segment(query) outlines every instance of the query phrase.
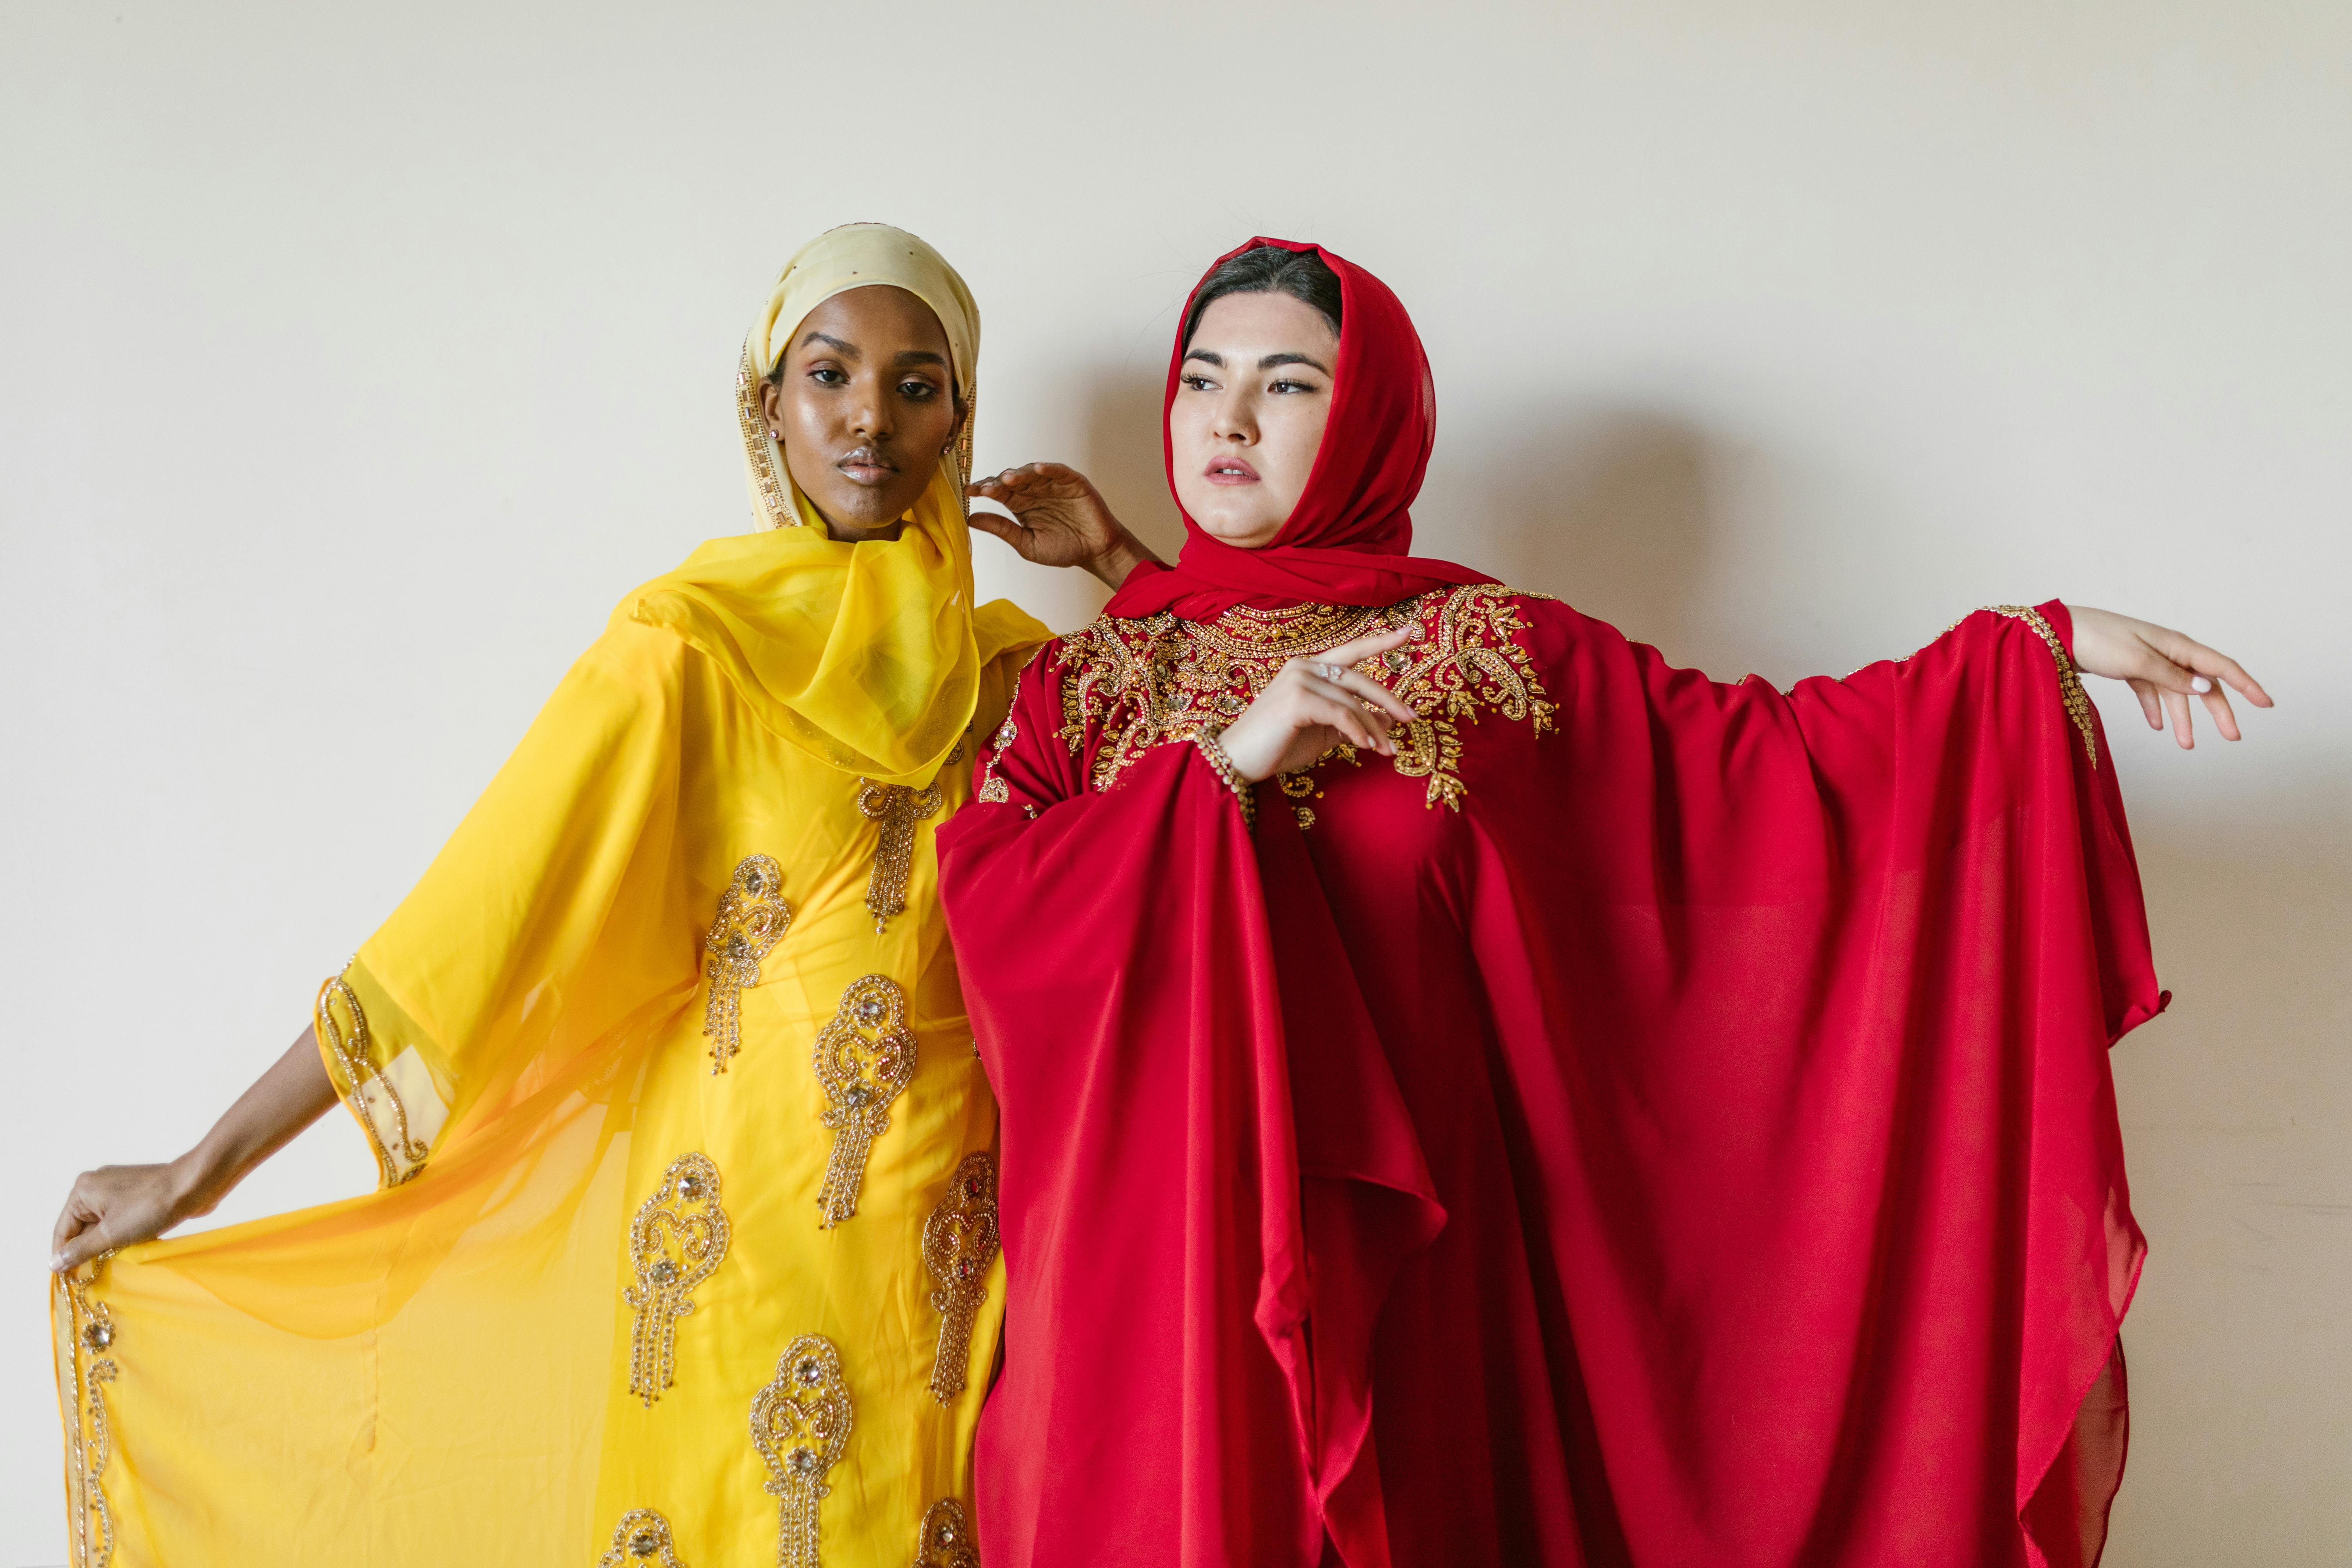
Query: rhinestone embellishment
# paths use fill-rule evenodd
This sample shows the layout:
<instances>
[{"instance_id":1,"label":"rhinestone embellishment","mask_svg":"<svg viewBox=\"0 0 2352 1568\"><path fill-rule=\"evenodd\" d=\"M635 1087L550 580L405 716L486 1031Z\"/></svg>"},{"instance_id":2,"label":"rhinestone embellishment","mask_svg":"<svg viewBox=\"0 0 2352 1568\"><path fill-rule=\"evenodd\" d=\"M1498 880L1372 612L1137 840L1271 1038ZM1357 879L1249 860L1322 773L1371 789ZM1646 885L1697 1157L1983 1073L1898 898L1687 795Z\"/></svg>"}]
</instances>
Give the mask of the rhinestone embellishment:
<instances>
[{"instance_id":1,"label":"rhinestone embellishment","mask_svg":"<svg viewBox=\"0 0 2352 1568\"><path fill-rule=\"evenodd\" d=\"M941 1314L929 1386L933 1398L944 1406L966 1389L974 1321L985 1295L984 1274L999 1250L995 1161L990 1152L968 1154L957 1167L945 1196L926 1221L922 1237L923 1261L940 1287L930 1293L930 1305Z\"/></svg>"},{"instance_id":2,"label":"rhinestone embellishment","mask_svg":"<svg viewBox=\"0 0 2352 1568\"><path fill-rule=\"evenodd\" d=\"M929 1507L923 1517L919 1535L918 1555L913 1568L979 1568L980 1560L963 1509L956 1500L945 1498Z\"/></svg>"},{"instance_id":3,"label":"rhinestone embellishment","mask_svg":"<svg viewBox=\"0 0 2352 1568\"><path fill-rule=\"evenodd\" d=\"M706 941L707 998L704 1034L711 1041L712 1073L722 1073L740 1048L740 990L760 983L761 961L784 936L794 913L780 896L782 874L773 858L755 854L740 862L719 902Z\"/></svg>"},{"instance_id":4,"label":"rhinestone embellishment","mask_svg":"<svg viewBox=\"0 0 2352 1568\"><path fill-rule=\"evenodd\" d=\"M852 1428L852 1407L837 1348L823 1335L804 1334L793 1341L778 1362L775 1377L755 1395L751 1410L751 1436L771 1477L763 1489L779 1500L778 1568L820 1568L821 1505L831 1490L824 1478L844 1457Z\"/></svg>"},{"instance_id":5,"label":"rhinestone embellishment","mask_svg":"<svg viewBox=\"0 0 2352 1568\"><path fill-rule=\"evenodd\" d=\"M691 1292L712 1274L727 1254L731 1225L719 1202L720 1178L714 1163L698 1152L676 1158L633 1220L628 1239L635 1282L624 1289L624 1302L635 1310L630 1391L650 1407L674 1383L677 1321L697 1310Z\"/></svg>"},{"instance_id":6,"label":"rhinestone embellishment","mask_svg":"<svg viewBox=\"0 0 2352 1568\"><path fill-rule=\"evenodd\" d=\"M820 1228L829 1228L856 1215L873 1141L890 1128L889 1107L911 1080L916 1067L917 1037L905 1026L905 999L898 985L877 973L856 981L845 992L835 1018L819 1034L814 1049L813 1067L829 1102L819 1121L835 1136L817 1200Z\"/></svg>"},{"instance_id":7,"label":"rhinestone embellishment","mask_svg":"<svg viewBox=\"0 0 2352 1568\"><path fill-rule=\"evenodd\" d=\"M597 1568L627 1568L630 1563L653 1563L657 1568L688 1568L675 1553L672 1528L664 1515L652 1509L635 1509L623 1515L613 1534L609 1550L598 1560Z\"/></svg>"},{"instance_id":8,"label":"rhinestone embellishment","mask_svg":"<svg viewBox=\"0 0 2352 1568\"><path fill-rule=\"evenodd\" d=\"M904 912L917 825L940 813L944 798L936 784L918 790L907 786L878 784L862 780L856 805L862 815L881 824L865 903L879 933L890 919Z\"/></svg>"}]
</instances>

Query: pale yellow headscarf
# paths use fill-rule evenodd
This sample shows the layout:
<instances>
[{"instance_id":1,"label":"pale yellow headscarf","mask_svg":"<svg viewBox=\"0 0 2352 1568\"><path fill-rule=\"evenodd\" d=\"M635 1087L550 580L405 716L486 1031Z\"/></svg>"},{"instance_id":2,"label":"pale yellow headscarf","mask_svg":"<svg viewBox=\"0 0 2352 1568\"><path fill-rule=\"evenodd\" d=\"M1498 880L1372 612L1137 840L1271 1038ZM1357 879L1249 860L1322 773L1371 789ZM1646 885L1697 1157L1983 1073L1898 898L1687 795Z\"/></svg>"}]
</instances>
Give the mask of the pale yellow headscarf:
<instances>
[{"instance_id":1,"label":"pale yellow headscarf","mask_svg":"<svg viewBox=\"0 0 2352 1568\"><path fill-rule=\"evenodd\" d=\"M1047 628L1003 600L975 608L963 489L969 469L980 321L970 290L940 254L917 237L887 225L860 224L832 229L789 260L747 338L738 374L737 409L752 506L762 532L708 542L677 571L644 588L623 608L637 620L670 628L727 667L743 695L772 728L840 769L881 783L928 784L971 720L980 668L1007 649L1045 641ZM962 436L946 453L896 541L834 542L795 484L760 408L760 389L803 319L826 298L869 285L897 285L930 306L949 339L954 378L967 412Z\"/></svg>"}]
</instances>

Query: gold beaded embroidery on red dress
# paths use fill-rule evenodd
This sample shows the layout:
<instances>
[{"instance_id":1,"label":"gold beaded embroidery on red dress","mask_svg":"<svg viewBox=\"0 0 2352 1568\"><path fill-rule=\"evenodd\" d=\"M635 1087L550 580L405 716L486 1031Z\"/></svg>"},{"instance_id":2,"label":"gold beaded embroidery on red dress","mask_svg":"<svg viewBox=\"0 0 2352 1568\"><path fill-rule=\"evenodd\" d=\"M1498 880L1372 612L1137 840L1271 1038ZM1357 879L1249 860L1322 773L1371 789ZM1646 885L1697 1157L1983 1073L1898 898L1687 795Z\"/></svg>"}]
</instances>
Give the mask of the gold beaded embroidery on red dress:
<instances>
[{"instance_id":1,"label":"gold beaded embroidery on red dress","mask_svg":"<svg viewBox=\"0 0 2352 1568\"><path fill-rule=\"evenodd\" d=\"M1460 773L1465 725L1488 710L1543 731L1553 729L1556 711L1518 636L1527 628L1514 590L1484 583L1428 595L1383 608L1307 605L1276 611L1235 607L1211 622L1187 622L1167 612L1130 621L1106 617L1063 639L1063 739L1075 756L1099 732L1090 785L1104 791L1153 747L1231 724L1292 657L1313 657L1388 627L1413 626L1415 639L1357 668L1400 696L1419 716L1392 733L1397 773L1426 781L1424 804L1457 808L1467 788ZM1312 769L1285 776L1280 784L1307 826L1314 816L1303 802L1319 791L1305 777ZM1314 763L1362 762L1351 747L1339 746Z\"/></svg>"}]
</instances>

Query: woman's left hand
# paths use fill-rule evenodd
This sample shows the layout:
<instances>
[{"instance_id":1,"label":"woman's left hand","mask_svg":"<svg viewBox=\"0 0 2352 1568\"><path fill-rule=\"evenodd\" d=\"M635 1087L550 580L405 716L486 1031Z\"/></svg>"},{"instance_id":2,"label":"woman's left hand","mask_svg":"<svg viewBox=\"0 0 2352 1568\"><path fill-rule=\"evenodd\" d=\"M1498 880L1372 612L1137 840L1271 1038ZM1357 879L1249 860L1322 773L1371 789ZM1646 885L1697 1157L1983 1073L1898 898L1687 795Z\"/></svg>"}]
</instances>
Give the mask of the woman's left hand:
<instances>
[{"instance_id":1,"label":"woman's left hand","mask_svg":"<svg viewBox=\"0 0 2352 1568\"><path fill-rule=\"evenodd\" d=\"M2235 660L2177 631L2102 609L2068 605L2074 626L2073 659L2080 672L2125 680L2138 697L2151 729L2163 730L2168 710L2176 740L2184 750L2194 746L2190 698L2201 700L2224 740L2238 741L2242 736L2221 683L2235 689L2250 702L2263 709L2273 706L2272 698Z\"/></svg>"},{"instance_id":2,"label":"woman's left hand","mask_svg":"<svg viewBox=\"0 0 2352 1568\"><path fill-rule=\"evenodd\" d=\"M1065 465L1039 462L971 481L967 495L997 502L1013 514L1010 519L981 510L971 512L971 526L1006 542L1025 560L1047 566L1081 566L1116 590L1138 563L1157 558L1136 541L1082 473Z\"/></svg>"}]
</instances>

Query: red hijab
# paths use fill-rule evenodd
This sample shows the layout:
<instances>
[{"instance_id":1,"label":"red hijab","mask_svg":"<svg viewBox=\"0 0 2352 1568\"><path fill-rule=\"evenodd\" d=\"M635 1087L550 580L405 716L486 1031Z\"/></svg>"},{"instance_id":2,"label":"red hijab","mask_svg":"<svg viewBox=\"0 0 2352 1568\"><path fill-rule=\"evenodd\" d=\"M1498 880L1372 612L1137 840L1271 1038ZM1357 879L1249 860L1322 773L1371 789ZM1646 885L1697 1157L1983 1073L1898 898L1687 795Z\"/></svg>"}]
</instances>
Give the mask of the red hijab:
<instances>
[{"instance_id":1,"label":"red hijab","mask_svg":"<svg viewBox=\"0 0 2352 1568\"><path fill-rule=\"evenodd\" d=\"M1106 607L1108 615L1134 618L1169 608L1184 619L1207 620L1237 605L1273 609L1307 602L1384 606L1443 586L1494 580L1461 564L1411 556L1411 506L1423 482L1434 437L1434 394L1427 357L1409 315L1393 292L1371 274L1315 244L1256 237L1218 259L1217 266L1259 246L1318 254L1340 279L1342 321L1329 419L1305 491L1272 543L1247 550L1217 540L1185 513L1186 542L1173 569L1149 563L1133 574ZM1214 266L1187 299L1170 363L1163 400L1163 461L1175 494L1172 447L1166 418L1178 391L1192 310Z\"/></svg>"}]
</instances>

